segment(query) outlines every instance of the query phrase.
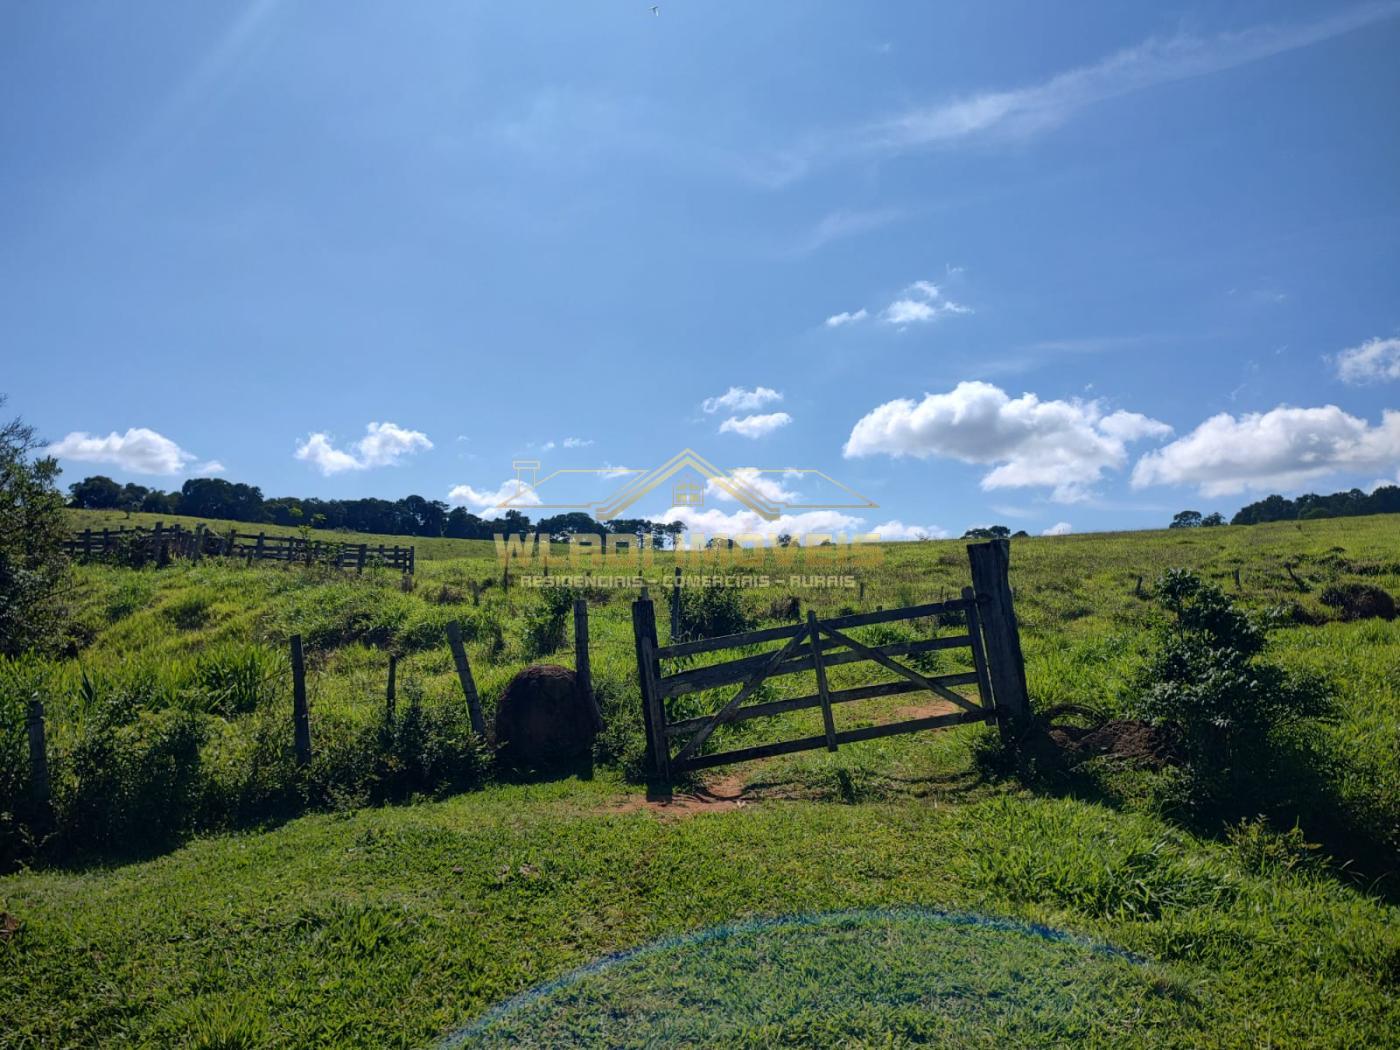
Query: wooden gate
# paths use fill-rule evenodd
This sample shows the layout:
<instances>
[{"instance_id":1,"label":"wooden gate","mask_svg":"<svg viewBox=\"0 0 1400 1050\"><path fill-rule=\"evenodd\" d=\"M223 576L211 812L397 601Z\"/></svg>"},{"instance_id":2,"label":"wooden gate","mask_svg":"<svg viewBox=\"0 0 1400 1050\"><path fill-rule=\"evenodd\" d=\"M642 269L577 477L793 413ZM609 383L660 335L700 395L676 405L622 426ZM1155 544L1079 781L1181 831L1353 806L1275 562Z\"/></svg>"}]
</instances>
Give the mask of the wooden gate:
<instances>
[{"instance_id":1,"label":"wooden gate","mask_svg":"<svg viewBox=\"0 0 1400 1050\"><path fill-rule=\"evenodd\" d=\"M968 546L973 584L952 601L822 619L809 612L806 622L707 639L658 645L653 604L647 597L633 603L633 621L650 768L658 781L669 782L675 773L823 747L834 751L843 743L976 722L997 722L1006 736L1028 716L1024 671L1008 578L1009 546L1005 540ZM745 720L816 708L822 710L823 734L705 754L704 745L718 728ZM894 723L838 730L833 709L841 703L925 691L953 705L953 711ZM936 617L963 621L964 633L870 646L846 633L856 628ZM740 688L713 714L675 720L668 718L667 699L735 684ZM869 661L896 673L899 680L832 691L828 686L827 671L833 666ZM938 650L968 649L973 671L938 675L926 674L896 659ZM768 678L814 672L816 693L793 698L745 704ZM769 651L666 674L662 662L684 660L698 655L776 642L783 644ZM976 701L953 690L958 686L977 686Z\"/></svg>"}]
</instances>

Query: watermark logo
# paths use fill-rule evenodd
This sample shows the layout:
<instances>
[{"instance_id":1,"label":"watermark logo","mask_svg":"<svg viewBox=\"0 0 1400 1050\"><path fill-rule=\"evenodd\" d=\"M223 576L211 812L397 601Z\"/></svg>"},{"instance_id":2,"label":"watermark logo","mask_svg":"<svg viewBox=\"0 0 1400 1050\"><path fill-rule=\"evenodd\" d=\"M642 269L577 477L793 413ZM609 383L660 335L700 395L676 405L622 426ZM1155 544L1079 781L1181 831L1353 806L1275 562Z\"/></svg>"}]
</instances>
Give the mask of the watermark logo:
<instances>
[{"instance_id":1,"label":"watermark logo","mask_svg":"<svg viewBox=\"0 0 1400 1050\"><path fill-rule=\"evenodd\" d=\"M645 471L622 468L559 468L540 477L541 461L521 458L513 461L517 484L516 492L496 505L500 509L538 508L583 511L602 523L619 517L640 500L656 491L670 492L673 508L696 508L704 506L706 492L711 488L733 499L767 521L776 521L787 512L826 509L871 509L879 504L816 468L746 468L741 471L722 470L690 448L684 449L659 466ZM818 480L839 490L846 498L835 502L811 502L796 498L775 498L765 494L755 482L764 475ZM559 480L567 476L589 474L621 481L617 489L600 499L575 502L550 501ZM557 482L548 492L542 492L551 481Z\"/></svg>"}]
</instances>

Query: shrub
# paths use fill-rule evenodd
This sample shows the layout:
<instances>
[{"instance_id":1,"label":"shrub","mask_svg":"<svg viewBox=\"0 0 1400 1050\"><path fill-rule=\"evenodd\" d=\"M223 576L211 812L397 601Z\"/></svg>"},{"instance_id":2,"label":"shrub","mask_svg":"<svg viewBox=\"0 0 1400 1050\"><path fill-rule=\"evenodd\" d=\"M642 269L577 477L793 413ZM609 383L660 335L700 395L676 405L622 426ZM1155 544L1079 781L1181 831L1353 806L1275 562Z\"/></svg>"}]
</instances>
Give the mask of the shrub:
<instances>
[{"instance_id":1,"label":"shrub","mask_svg":"<svg viewBox=\"0 0 1400 1050\"><path fill-rule=\"evenodd\" d=\"M1319 597L1323 604L1338 610L1343 620L1348 621L1371 618L1393 620L1397 614L1393 597L1385 590L1375 585L1354 582L1327 586Z\"/></svg>"},{"instance_id":2,"label":"shrub","mask_svg":"<svg viewBox=\"0 0 1400 1050\"><path fill-rule=\"evenodd\" d=\"M1182 776L1171 782L1176 786L1170 803L1198 816L1231 819L1267 810L1281 814L1296 813L1320 760L1309 750L1317 722L1333 714L1333 700L1324 683L1313 675L1292 674L1259 658L1267 645L1263 625L1237 609L1221 589L1184 570L1170 570L1157 583L1157 595L1173 618L1161 631L1157 650L1136 677L1136 714L1171 731L1186 761Z\"/></svg>"},{"instance_id":3,"label":"shrub","mask_svg":"<svg viewBox=\"0 0 1400 1050\"><path fill-rule=\"evenodd\" d=\"M742 632L752 627L752 621L743 608L740 589L727 587L701 587L697 588L682 588L680 596L680 616L681 636L685 638L709 638Z\"/></svg>"},{"instance_id":4,"label":"shrub","mask_svg":"<svg viewBox=\"0 0 1400 1050\"><path fill-rule=\"evenodd\" d=\"M200 749L205 733L200 716L180 710L142 711L133 718L130 706L120 698L102 704L86 722L83 734L71 751L52 766L56 838L60 851L71 853L94 851L126 854L167 847L193 827L200 786Z\"/></svg>"},{"instance_id":5,"label":"shrub","mask_svg":"<svg viewBox=\"0 0 1400 1050\"><path fill-rule=\"evenodd\" d=\"M63 498L53 483L60 470L55 458L33 455L42 445L33 428L16 419L0 426L0 655L16 655L31 649L52 650L61 646L66 611L59 595L68 569L62 545L67 533L63 512ZM0 394L0 408L6 399Z\"/></svg>"}]
</instances>

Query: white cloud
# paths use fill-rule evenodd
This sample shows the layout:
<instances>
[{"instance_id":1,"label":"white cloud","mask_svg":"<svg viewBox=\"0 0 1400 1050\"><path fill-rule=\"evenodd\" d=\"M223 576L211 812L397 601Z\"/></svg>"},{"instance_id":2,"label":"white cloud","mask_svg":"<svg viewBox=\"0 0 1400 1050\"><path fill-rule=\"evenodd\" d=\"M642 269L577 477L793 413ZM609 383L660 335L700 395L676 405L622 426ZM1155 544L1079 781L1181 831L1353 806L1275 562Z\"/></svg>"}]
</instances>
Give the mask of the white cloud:
<instances>
[{"instance_id":1,"label":"white cloud","mask_svg":"<svg viewBox=\"0 0 1400 1050\"><path fill-rule=\"evenodd\" d=\"M1342 351L1334 357L1338 375L1345 382L1356 384L1381 381L1400 380L1400 338L1373 338L1360 345Z\"/></svg>"},{"instance_id":2,"label":"white cloud","mask_svg":"<svg viewBox=\"0 0 1400 1050\"><path fill-rule=\"evenodd\" d=\"M563 448L576 448L592 446L595 440L575 437L565 437L562 442Z\"/></svg>"},{"instance_id":3,"label":"white cloud","mask_svg":"<svg viewBox=\"0 0 1400 1050\"><path fill-rule=\"evenodd\" d=\"M452 487L448 494L449 502L471 505L479 510L499 509L503 514L505 510L540 505L540 498L534 488L522 481L512 478L503 482L494 490L478 490L469 485L461 484ZM511 507L503 508L499 506L509 500Z\"/></svg>"},{"instance_id":4,"label":"white cloud","mask_svg":"<svg viewBox=\"0 0 1400 1050\"><path fill-rule=\"evenodd\" d=\"M744 467L731 470L729 474L758 495L774 503L792 502L798 498L798 494L784 488L780 480L767 473L760 473L759 468ZM715 498L725 501L733 501L737 498L732 494L714 478L707 479L706 492L707 498Z\"/></svg>"},{"instance_id":5,"label":"white cloud","mask_svg":"<svg viewBox=\"0 0 1400 1050\"><path fill-rule=\"evenodd\" d=\"M705 413L712 414L722 410L732 412L751 411L771 402L782 400L783 396L780 392L761 386L748 390L732 385L725 393L716 397L706 398L702 403L702 408Z\"/></svg>"},{"instance_id":6,"label":"white cloud","mask_svg":"<svg viewBox=\"0 0 1400 1050\"><path fill-rule=\"evenodd\" d=\"M1099 62L1060 73L1043 82L1018 89L985 92L919 108L869 127L857 139L857 149L894 153L991 136L1020 138L1055 128L1085 106L1155 86L1214 73L1325 40L1398 13L1397 4L1366 4L1303 25L1258 27L1206 38L1179 35L1164 39L1152 39L1103 58Z\"/></svg>"},{"instance_id":7,"label":"white cloud","mask_svg":"<svg viewBox=\"0 0 1400 1050\"><path fill-rule=\"evenodd\" d=\"M227 472L225 467L219 460L211 460L197 466L195 473L200 476L211 476L221 474Z\"/></svg>"},{"instance_id":8,"label":"white cloud","mask_svg":"<svg viewBox=\"0 0 1400 1050\"><path fill-rule=\"evenodd\" d=\"M853 312L845 311L830 316L825 320L825 325L833 328L860 322L868 316L866 309L861 308Z\"/></svg>"},{"instance_id":9,"label":"white cloud","mask_svg":"<svg viewBox=\"0 0 1400 1050\"><path fill-rule=\"evenodd\" d=\"M890 303L880 317L885 323L900 326L916 323L926 323L948 314L967 314L972 312L971 308L945 298L940 287L926 280L918 280L909 286L902 297Z\"/></svg>"},{"instance_id":10,"label":"white cloud","mask_svg":"<svg viewBox=\"0 0 1400 1050\"><path fill-rule=\"evenodd\" d=\"M650 516L650 520L663 522L680 521L685 524L689 533L710 536L718 534L733 537L743 534L755 534L775 536L785 533L796 536L811 533L831 533L864 534L870 532L861 518L831 510L815 510L792 514L783 514L771 521L748 509L727 513L715 508L674 507L664 513Z\"/></svg>"},{"instance_id":11,"label":"white cloud","mask_svg":"<svg viewBox=\"0 0 1400 1050\"><path fill-rule=\"evenodd\" d=\"M848 459L878 454L923 458L948 457L968 463L996 465L980 482L983 489L1051 486L1054 500L1070 502L1088 497L1088 489L1107 471L1127 464L1126 442L1144 437L1168 435L1171 427L1135 413L1117 412L1105 415L1099 401L1042 401L1032 392L1013 399L997 386L982 382L963 382L946 394L926 394L921 402L903 398L878 406L856 423L842 451Z\"/></svg>"},{"instance_id":12,"label":"white cloud","mask_svg":"<svg viewBox=\"0 0 1400 1050\"><path fill-rule=\"evenodd\" d=\"M896 519L873 527L868 531L878 535L881 541L913 541L948 538L949 533L939 526L906 524Z\"/></svg>"},{"instance_id":13,"label":"white cloud","mask_svg":"<svg viewBox=\"0 0 1400 1050\"><path fill-rule=\"evenodd\" d=\"M321 432L312 433L296 450L294 458L310 463L327 476L346 471L397 465L404 457L422 449L431 449L433 444L424 433L403 428L391 422L370 422L366 428L366 435L353 445L353 452L335 448L329 433Z\"/></svg>"},{"instance_id":14,"label":"white cloud","mask_svg":"<svg viewBox=\"0 0 1400 1050\"><path fill-rule=\"evenodd\" d=\"M46 449L48 455L64 459L85 462L111 464L133 473L171 475L180 473L198 457L181 448L176 442L148 428L129 428L123 435L113 431L104 438L84 432L72 432Z\"/></svg>"},{"instance_id":15,"label":"white cloud","mask_svg":"<svg viewBox=\"0 0 1400 1050\"><path fill-rule=\"evenodd\" d=\"M1400 463L1400 411L1385 410L1377 427L1332 405L1315 408L1278 407L1267 412L1233 416L1224 412L1205 421L1189 434L1140 458L1133 471L1132 484L1135 489L1155 484L1197 485L1203 497L1233 495L1252 489L1294 489L1311 480L1338 472L1388 470Z\"/></svg>"},{"instance_id":16,"label":"white cloud","mask_svg":"<svg viewBox=\"0 0 1400 1050\"><path fill-rule=\"evenodd\" d=\"M764 436L790 423L793 419L787 412L778 412L762 415L751 415L741 418L732 416L723 421L718 429L720 433L734 433L747 438L754 439Z\"/></svg>"},{"instance_id":17,"label":"white cloud","mask_svg":"<svg viewBox=\"0 0 1400 1050\"><path fill-rule=\"evenodd\" d=\"M1072 533L1072 526L1070 522L1061 521L1042 531L1041 535L1046 536L1058 536L1067 535Z\"/></svg>"}]
</instances>

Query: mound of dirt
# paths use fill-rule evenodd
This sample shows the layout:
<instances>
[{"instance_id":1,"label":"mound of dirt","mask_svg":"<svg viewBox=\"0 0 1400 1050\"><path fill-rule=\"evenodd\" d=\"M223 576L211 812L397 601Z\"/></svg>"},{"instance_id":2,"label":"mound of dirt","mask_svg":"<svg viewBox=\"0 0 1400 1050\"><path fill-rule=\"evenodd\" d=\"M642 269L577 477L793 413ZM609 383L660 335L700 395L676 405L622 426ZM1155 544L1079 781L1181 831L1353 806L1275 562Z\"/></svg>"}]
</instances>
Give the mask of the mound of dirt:
<instances>
[{"instance_id":1,"label":"mound of dirt","mask_svg":"<svg viewBox=\"0 0 1400 1050\"><path fill-rule=\"evenodd\" d=\"M1396 615L1395 601L1387 591L1375 585L1359 583L1347 583L1327 587L1319 597L1322 603L1338 610L1343 620L1349 621L1370 618L1394 619Z\"/></svg>"},{"instance_id":2,"label":"mound of dirt","mask_svg":"<svg viewBox=\"0 0 1400 1050\"><path fill-rule=\"evenodd\" d=\"M1136 720L1112 720L1091 729L1072 726L1053 726L1048 733L1049 737L1063 752L1080 760L1102 756L1131 762L1153 769L1159 769L1174 762L1178 756L1169 734L1157 727Z\"/></svg>"},{"instance_id":3,"label":"mound of dirt","mask_svg":"<svg viewBox=\"0 0 1400 1050\"><path fill-rule=\"evenodd\" d=\"M495 735L501 759L506 765L521 769L547 770L575 764L591 757L595 730L591 710L572 670L554 665L535 665L522 670L509 683L498 704L495 722Z\"/></svg>"}]
</instances>

